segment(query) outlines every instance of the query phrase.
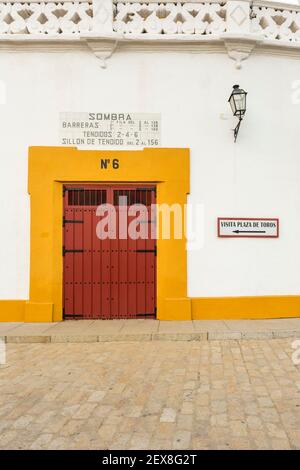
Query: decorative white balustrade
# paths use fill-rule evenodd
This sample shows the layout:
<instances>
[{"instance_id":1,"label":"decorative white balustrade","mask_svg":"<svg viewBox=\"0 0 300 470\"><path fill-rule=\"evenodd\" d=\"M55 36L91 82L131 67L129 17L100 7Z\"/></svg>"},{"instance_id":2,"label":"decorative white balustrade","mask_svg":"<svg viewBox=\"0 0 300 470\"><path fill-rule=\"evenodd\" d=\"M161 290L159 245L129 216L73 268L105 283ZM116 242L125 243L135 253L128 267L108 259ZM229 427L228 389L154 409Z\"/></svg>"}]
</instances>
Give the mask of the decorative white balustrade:
<instances>
[{"instance_id":1,"label":"decorative white balustrade","mask_svg":"<svg viewBox=\"0 0 300 470\"><path fill-rule=\"evenodd\" d=\"M52 36L77 35L90 33L95 36L103 37L107 35L122 35L127 37L141 35L146 39L147 35L156 36L162 40L167 39L171 35L176 35L182 39L186 36L203 37L217 37L225 33L239 35L250 35L280 42L300 43L300 6L288 5L259 0L236 0L220 1L216 0L172 1L156 2L152 0L102 0L60 1L60 2L32 0L25 2L6 1L0 0L0 34L4 39L6 35L35 35Z\"/></svg>"},{"instance_id":2,"label":"decorative white balustrade","mask_svg":"<svg viewBox=\"0 0 300 470\"><path fill-rule=\"evenodd\" d=\"M267 39L297 42L300 42L300 11L295 9L295 10L272 8L265 6L254 6L252 8L252 12L251 31L254 33L261 34Z\"/></svg>"},{"instance_id":3,"label":"decorative white balustrade","mask_svg":"<svg viewBox=\"0 0 300 470\"><path fill-rule=\"evenodd\" d=\"M86 2L61 2L57 3L51 2L34 2L22 3L0 2L0 34L43 34L47 35L68 34L88 32L92 30L92 22L93 10L92 3Z\"/></svg>"},{"instance_id":4,"label":"decorative white balustrade","mask_svg":"<svg viewBox=\"0 0 300 470\"><path fill-rule=\"evenodd\" d=\"M134 3L126 2L122 3L116 2L115 7L114 31L121 33L132 33L139 34L143 33L160 34L190 34L205 35L215 33L221 33L226 31L226 4L222 3L181 3L177 2L155 3L143 4L145 3Z\"/></svg>"}]
</instances>

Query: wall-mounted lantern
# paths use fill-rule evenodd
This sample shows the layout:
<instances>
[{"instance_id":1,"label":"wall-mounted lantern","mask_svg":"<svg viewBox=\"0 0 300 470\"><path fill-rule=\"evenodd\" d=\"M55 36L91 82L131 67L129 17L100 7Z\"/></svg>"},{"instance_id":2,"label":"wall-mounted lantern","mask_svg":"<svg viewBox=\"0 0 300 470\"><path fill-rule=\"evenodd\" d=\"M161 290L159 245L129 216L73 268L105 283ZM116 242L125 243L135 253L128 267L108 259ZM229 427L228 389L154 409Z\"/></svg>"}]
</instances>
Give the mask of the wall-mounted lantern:
<instances>
[{"instance_id":1,"label":"wall-mounted lantern","mask_svg":"<svg viewBox=\"0 0 300 470\"><path fill-rule=\"evenodd\" d=\"M238 86L240 85L235 85L234 84L233 89L228 101L229 102L234 116L238 117L239 120L237 125L235 129L234 130L234 141L236 142L237 137L241 123L246 111L246 100L247 92L246 92Z\"/></svg>"}]
</instances>

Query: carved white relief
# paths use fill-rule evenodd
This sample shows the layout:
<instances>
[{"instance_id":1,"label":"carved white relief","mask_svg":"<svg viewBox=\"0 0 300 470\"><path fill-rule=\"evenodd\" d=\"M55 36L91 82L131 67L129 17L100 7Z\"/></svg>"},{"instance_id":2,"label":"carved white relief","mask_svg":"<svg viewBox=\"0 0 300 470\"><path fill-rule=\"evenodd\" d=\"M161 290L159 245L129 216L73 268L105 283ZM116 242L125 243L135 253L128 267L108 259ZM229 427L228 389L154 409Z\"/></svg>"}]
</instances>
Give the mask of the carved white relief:
<instances>
[{"instance_id":1,"label":"carved white relief","mask_svg":"<svg viewBox=\"0 0 300 470\"><path fill-rule=\"evenodd\" d=\"M94 32L105 33L113 33L113 4L112 0L93 0L93 20Z\"/></svg>"},{"instance_id":2,"label":"carved white relief","mask_svg":"<svg viewBox=\"0 0 300 470\"><path fill-rule=\"evenodd\" d=\"M186 3L182 4L178 2L154 3L117 3L114 22L114 30L120 33L129 33L140 34L144 33L159 34L197 34L201 35L223 33L226 29L226 6L222 3Z\"/></svg>"},{"instance_id":3,"label":"carved white relief","mask_svg":"<svg viewBox=\"0 0 300 470\"><path fill-rule=\"evenodd\" d=\"M81 33L91 31L92 27L92 4L87 2L70 2L56 3L33 2L29 3L0 3L0 34L45 34L49 35Z\"/></svg>"},{"instance_id":4,"label":"carved white relief","mask_svg":"<svg viewBox=\"0 0 300 470\"><path fill-rule=\"evenodd\" d=\"M286 10L254 6L252 9L252 19L251 23L252 27L252 32L261 34L267 39L298 42L300 39L300 12L295 10Z\"/></svg>"},{"instance_id":5,"label":"carved white relief","mask_svg":"<svg viewBox=\"0 0 300 470\"><path fill-rule=\"evenodd\" d=\"M247 13L243 8L241 5L237 5L230 14L231 19L236 23L236 25L240 27L247 19L248 18Z\"/></svg>"},{"instance_id":6,"label":"carved white relief","mask_svg":"<svg viewBox=\"0 0 300 470\"><path fill-rule=\"evenodd\" d=\"M118 46L118 41L108 41L106 42L94 40L87 40L87 44L88 46L97 58L99 61L100 66L103 70L107 68L107 61L112 57Z\"/></svg>"},{"instance_id":7,"label":"carved white relief","mask_svg":"<svg viewBox=\"0 0 300 470\"><path fill-rule=\"evenodd\" d=\"M228 33L235 34L249 34L250 28L250 4L247 2L239 0L229 0L226 4L227 15L226 22L226 29Z\"/></svg>"},{"instance_id":8,"label":"carved white relief","mask_svg":"<svg viewBox=\"0 0 300 470\"><path fill-rule=\"evenodd\" d=\"M239 50L236 48L232 48L234 49L229 48L228 51L228 55L231 59L235 61L235 68L239 70L240 69L242 68L242 61L246 60L250 55L250 52L247 52Z\"/></svg>"}]
</instances>

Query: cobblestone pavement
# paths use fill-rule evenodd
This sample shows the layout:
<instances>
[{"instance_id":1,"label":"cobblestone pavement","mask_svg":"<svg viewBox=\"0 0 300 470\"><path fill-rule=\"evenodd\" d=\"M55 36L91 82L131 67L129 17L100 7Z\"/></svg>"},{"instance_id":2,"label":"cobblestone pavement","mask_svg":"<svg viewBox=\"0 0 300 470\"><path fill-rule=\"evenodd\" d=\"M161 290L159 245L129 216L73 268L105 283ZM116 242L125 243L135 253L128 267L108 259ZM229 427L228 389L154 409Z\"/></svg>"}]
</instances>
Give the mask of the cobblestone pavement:
<instances>
[{"instance_id":1,"label":"cobblestone pavement","mask_svg":"<svg viewBox=\"0 0 300 470\"><path fill-rule=\"evenodd\" d=\"M190 342L156 342L73 344L8 344L8 367L0 369L0 449L233 449L300 449L300 366L293 365L291 339L269 340Z\"/></svg>"}]
</instances>

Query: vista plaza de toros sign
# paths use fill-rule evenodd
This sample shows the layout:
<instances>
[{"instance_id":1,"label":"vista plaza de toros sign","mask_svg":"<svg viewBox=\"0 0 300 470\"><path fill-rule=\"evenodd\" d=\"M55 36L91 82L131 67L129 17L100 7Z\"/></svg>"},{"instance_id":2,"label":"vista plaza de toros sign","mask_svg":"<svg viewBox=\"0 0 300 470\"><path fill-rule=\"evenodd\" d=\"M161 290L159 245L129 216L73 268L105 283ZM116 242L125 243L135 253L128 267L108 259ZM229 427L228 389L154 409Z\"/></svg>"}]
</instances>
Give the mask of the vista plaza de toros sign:
<instances>
[{"instance_id":1,"label":"vista plaza de toros sign","mask_svg":"<svg viewBox=\"0 0 300 470\"><path fill-rule=\"evenodd\" d=\"M218 237L224 238L228 237L235 238L239 237L240 238L279 238L279 218L223 218L219 217L217 229L218 229Z\"/></svg>"}]
</instances>

